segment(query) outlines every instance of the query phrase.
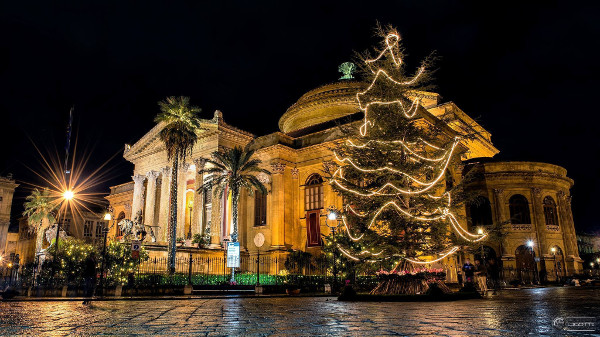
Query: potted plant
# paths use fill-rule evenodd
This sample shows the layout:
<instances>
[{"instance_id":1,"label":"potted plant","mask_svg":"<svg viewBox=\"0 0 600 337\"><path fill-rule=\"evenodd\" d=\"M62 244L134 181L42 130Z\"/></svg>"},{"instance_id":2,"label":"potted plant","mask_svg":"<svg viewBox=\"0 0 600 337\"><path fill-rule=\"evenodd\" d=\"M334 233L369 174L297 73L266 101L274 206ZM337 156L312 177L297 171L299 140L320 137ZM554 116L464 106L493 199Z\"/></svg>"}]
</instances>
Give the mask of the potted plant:
<instances>
[{"instance_id":1,"label":"potted plant","mask_svg":"<svg viewBox=\"0 0 600 337\"><path fill-rule=\"evenodd\" d=\"M193 235L192 244L196 244L198 248L203 248L206 244L207 243L204 237L199 233L197 233Z\"/></svg>"},{"instance_id":2,"label":"potted plant","mask_svg":"<svg viewBox=\"0 0 600 337\"><path fill-rule=\"evenodd\" d=\"M185 241L183 237L180 237L176 239L177 244L181 246L182 246Z\"/></svg>"}]
</instances>

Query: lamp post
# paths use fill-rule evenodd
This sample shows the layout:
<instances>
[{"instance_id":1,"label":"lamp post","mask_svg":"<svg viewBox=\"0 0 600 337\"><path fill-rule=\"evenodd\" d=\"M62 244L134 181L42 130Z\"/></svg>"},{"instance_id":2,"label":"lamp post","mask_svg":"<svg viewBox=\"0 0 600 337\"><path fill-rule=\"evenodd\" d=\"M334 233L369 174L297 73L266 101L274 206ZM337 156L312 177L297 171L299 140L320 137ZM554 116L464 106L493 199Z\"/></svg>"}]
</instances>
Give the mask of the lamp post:
<instances>
[{"instance_id":1,"label":"lamp post","mask_svg":"<svg viewBox=\"0 0 600 337\"><path fill-rule=\"evenodd\" d=\"M485 254L484 250L483 241L481 244L481 253L482 265L485 265ZM479 227L477 231L477 232L479 235L483 235L484 233L484 232L483 228Z\"/></svg>"},{"instance_id":2,"label":"lamp post","mask_svg":"<svg viewBox=\"0 0 600 337\"><path fill-rule=\"evenodd\" d=\"M192 215L193 201L191 200L188 201L189 217L189 228L187 238L188 240L192 238Z\"/></svg>"},{"instance_id":3,"label":"lamp post","mask_svg":"<svg viewBox=\"0 0 600 337\"><path fill-rule=\"evenodd\" d=\"M528 240L527 242L527 246L529 247L531 254L534 259L534 274L536 282L539 282L539 276L538 272L537 263L535 260L535 258L533 248L534 244L533 240Z\"/></svg>"},{"instance_id":4,"label":"lamp post","mask_svg":"<svg viewBox=\"0 0 600 337\"><path fill-rule=\"evenodd\" d=\"M100 278L100 283L99 281L102 296L104 293L104 287L103 289L104 283L104 275L106 255L106 250L107 234L109 230L112 226L109 227L108 224L112 219L113 221L113 208L109 206L108 210L105 214L103 219L108 222L107 226L103 226L103 239L102 260Z\"/></svg>"},{"instance_id":5,"label":"lamp post","mask_svg":"<svg viewBox=\"0 0 600 337\"><path fill-rule=\"evenodd\" d=\"M56 230L55 243L56 247L55 248L55 260L58 256L59 250L59 240L60 226L61 220L60 220L58 221L57 222L57 226ZM74 198L74 192L71 190L67 190L65 191L64 191L62 196L63 196L64 201L69 202ZM58 261L54 261L52 269L52 277L54 277L56 262Z\"/></svg>"},{"instance_id":6,"label":"lamp post","mask_svg":"<svg viewBox=\"0 0 600 337\"><path fill-rule=\"evenodd\" d=\"M556 247L551 247L551 251L553 256L554 265L555 275L555 279L557 283L559 281L559 277L557 268L556 259Z\"/></svg>"},{"instance_id":7,"label":"lamp post","mask_svg":"<svg viewBox=\"0 0 600 337\"><path fill-rule=\"evenodd\" d=\"M335 242L336 234L336 229L339 224L339 211L333 206L328 207L328 214L327 219L333 222L333 225L328 224L331 222L326 222L331 231L332 237L332 244L336 243ZM336 252L336 248L334 245L333 256L333 278L332 291L334 294L337 289L337 266L336 259L337 255Z\"/></svg>"}]
</instances>

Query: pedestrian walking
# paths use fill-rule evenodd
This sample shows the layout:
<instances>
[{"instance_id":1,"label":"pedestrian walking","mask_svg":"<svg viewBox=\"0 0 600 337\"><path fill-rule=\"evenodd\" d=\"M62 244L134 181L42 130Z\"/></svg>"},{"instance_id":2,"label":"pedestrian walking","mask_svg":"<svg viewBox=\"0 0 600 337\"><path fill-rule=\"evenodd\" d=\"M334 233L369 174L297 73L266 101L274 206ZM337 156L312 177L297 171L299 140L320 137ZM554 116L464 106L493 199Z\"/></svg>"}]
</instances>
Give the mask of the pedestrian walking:
<instances>
[{"instance_id":1,"label":"pedestrian walking","mask_svg":"<svg viewBox=\"0 0 600 337\"><path fill-rule=\"evenodd\" d=\"M499 290L500 282L500 268L495 259L491 259L488 261L487 274L488 272L488 277L491 281L493 289L493 291L492 295L496 295L498 288Z\"/></svg>"},{"instance_id":2,"label":"pedestrian walking","mask_svg":"<svg viewBox=\"0 0 600 337\"><path fill-rule=\"evenodd\" d=\"M486 295L487 291L487 272L486 268L485 263L486 262L482 263L478 260L476 260L475 263L475 269L476 269L475 273L477 281L478 286L482 295Z\"/></svg>"}]
</instances>

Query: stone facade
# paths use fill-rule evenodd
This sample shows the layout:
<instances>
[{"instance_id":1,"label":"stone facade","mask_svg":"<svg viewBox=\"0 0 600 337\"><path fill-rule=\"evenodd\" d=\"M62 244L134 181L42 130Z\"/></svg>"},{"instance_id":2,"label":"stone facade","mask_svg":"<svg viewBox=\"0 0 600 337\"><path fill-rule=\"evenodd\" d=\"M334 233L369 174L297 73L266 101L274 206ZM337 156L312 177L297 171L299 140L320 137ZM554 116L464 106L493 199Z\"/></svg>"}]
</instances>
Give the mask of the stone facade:
<instances>
[{"instance_id":1,"label":"stone facade","mask_svg":"<svg viewBox=\"0 0 600 337\"><path fill-rule=\"evenodd\" d=\"M305 250L316 254L320 253L319 235L330 233L327 225L326 209L330 206L342 209L342 201L322 178L334 158L330 148L341 136L338 126L361 118L354 96L363 86L360 82L341 81L317 88L302 96L282 117L279 123L281 131L258 137L225 123L221 112L217 111L212 119L202 120L197 142L192 153L179 170L177 236L187 238L196 233L210 233L211 249L221 249L230 232L227 201L195 193L204 178L196 173L213 151L245 145L253 140L256 156L273 175L257 177L266 184L270 192L266 197L243 192L240 199L239 222L239 239L243 251L253 255L257 250L252 241L257 232L264 234L265 242L261 250L274 255L284 254L287 249ZM510 220L509 201L512 194L519 193L526 197L532 211L530 223L508 225L504 243L492 247L508 266L515 265L514 251L527 240L534 240L536 256L542 257L539 268L543 268L548 262L550 247L559 248L564 257L563 269L570 274L581 269L578 254L570 206L569 190L573 182L567 177L564 169L557 166L540 163L489 162L479 164L475 158L491 158L499 152L491 142L491 134L452 103L441 103L437 93L414 93L421 96L423 123L431 125L442 125L441 138L448 139L463 134L477 135L462 142L460 146L463 163L456 163L450 172L454 179L461 179L461 168L468 164L477 166L485 172L483 180L476 182L473 187L484 193L494 206L491 213L495 221ZM166 227L169 204L170 163L167 159L165 147L158 137L163 125L158 124L136 143L125 147L124 157L135 165L131 182L111 188L111 194L107 198L117 213L129 219L139 210L143 213L144 222L158 227L158 242L152 249L163 252L166 242ZM556 203L557 224L545 225L543 201L549 195ZM461 260L451 256L444 264L448 271L450 281L456 281L456 271ZM115 229L108 235L119 236Z\"/></svg>"},{"instance_id":2,"label":"stone facade","mask_svg":"<svg viewBox=\"0 0 600 337\"><path fill-rule=\"evenodd\" d=\"M9 242L8 238L9 234L8 230L10 225L11 211L13 197L15 188L19 186L12 177L11 175L4 177L0 177L0 256L9 255L9 249L12 253L12 248L7 247Z\"/></svg>"}]
</instances>

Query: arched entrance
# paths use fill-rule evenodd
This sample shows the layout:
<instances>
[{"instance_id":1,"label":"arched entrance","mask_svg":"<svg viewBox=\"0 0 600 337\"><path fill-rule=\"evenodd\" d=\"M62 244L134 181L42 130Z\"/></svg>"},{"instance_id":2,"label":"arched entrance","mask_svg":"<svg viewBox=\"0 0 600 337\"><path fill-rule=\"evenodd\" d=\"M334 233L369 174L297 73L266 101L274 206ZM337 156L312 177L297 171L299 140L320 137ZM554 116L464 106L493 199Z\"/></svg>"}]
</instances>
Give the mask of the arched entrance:
<instances>
[{"instance_id":1,"label":"arched entrance","mask_svg":"<svg viewBox=\"0 0 600 337\"><path fill-rule=\"evenodd\" d=\"M565 263L563 252L561 248L557 246L552 246L550 249L550 253L552 257L553 265L553 269L552 273L555 279L559 279L562 277L566 276Z\"/></svg>"},{"instance_id":2,"label":"arched entrance","mask_svg":"<svg viewBox=\"0 0 600 337\"><path fill-rule=\"evenodd\" d=\"M524 245L520 245L515 252L515 257L517 276L519 280L523 283L534 283L536 279L535 276L536 269L535 254L532 249Z\"/></svg>"},{"instance_id":3,"label":"arched entrance","mask_svg":"<svg viewBox=\"0 0 600 337\"><path fill-rule=\"evenodd\" d=\"M484 245L483 248L483 257L482 254L482 249L481 247L477 249L474 253L474 259L479 261L482 262L485 260L486 262L490 260L491 259L496 260L497 256L495 251L493 248Z\"/></svg>"}]
</instances>

